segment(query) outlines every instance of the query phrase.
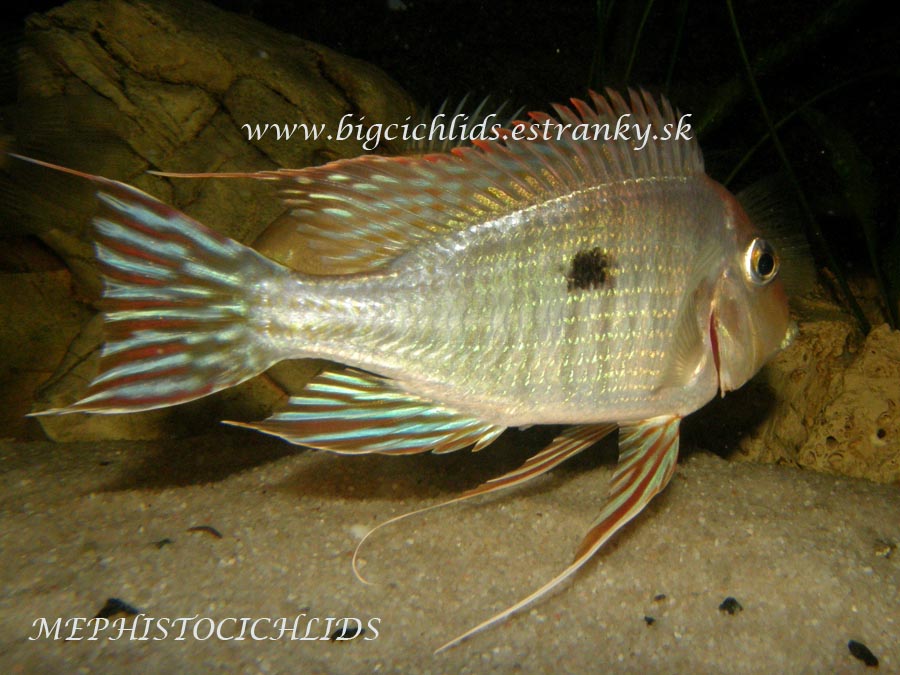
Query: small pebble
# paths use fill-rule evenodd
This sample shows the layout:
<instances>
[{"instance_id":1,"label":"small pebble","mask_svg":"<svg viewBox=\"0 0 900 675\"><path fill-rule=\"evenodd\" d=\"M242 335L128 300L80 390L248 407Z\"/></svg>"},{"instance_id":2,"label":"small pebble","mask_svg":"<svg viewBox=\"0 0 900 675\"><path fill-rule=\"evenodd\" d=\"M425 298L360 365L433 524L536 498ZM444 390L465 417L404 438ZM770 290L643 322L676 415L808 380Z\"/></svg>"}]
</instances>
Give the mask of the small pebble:
<instances>
[{"instance_id":1,"label":"small pebble","mask_svg":"<svg viewBox=\"0 0 900 675\"><path fill-rule=\"evenodd\" d=\"M878 668L879 662L877 658L865 644L853 640L848 641L848 648L851 654L856 658L864 662L867 667L871 667Z\"/></svg>"},{"instance_id":2,"label":"small pebble","mask_svg":"<svg viewBox=\"0 0 900 675\"><path fill-rule=\"evenodd\" d=\"M718 609L731 615L733 615L743 610L742 606L735 597L727 596L719 606Z\"/></svg>"},{"instance_id":3,"label":"small pebble","mask_svg":"<svg viewBox=\"0 0 900 675\"><path fill-rule=\"evenodd\" d=\"M883 540L877 540L874 552L877 557L890 558L898 546L895 543Z\"/></svg>"},{"instance_id":4,"label":"small pebble","mask_svg":"<svg viewBox=\"0 0 900 675\"><path fill-rule=\"evenodd\" d=\"M110 618L117 615L132 616L140 614L140 610L117 598L108 598L104 605L95 616L94 618Z\"/></svg>"},{"instance_id":5,"label":"small pebble","mask_svg":"<svg viewBox=\"0 0 900 675\"><path fill-rule=\"evenodd\" d=\"M365 628L358 626L350 627L346 626L336 630L330 635L330 640L334 641L339 640L351 640L365 633Z\"/></svg>"},{"instance_id":6,"label":"small pebble","mask_svg":"<svg viewBox=\"0 0 900 675\"><path fill-rule=\"evenodd\" d=\"M218 539L222 539L223 535L215 528L211 526L207 525L200 525L198 526L192 526L187 529L188 532L205 532Z\"/></svg>"},{"instance_id":7,"label":"small pebble","mask_svg":"<svg viewBox=\"0 0 900 675\"><path fill-rule=\"evenodd\" d=\"M350 534L354 539L359 540L363 539L369 532L372 528L368 526L361 524L354 524L349 528Z\"/></svg>"}]
</instances>

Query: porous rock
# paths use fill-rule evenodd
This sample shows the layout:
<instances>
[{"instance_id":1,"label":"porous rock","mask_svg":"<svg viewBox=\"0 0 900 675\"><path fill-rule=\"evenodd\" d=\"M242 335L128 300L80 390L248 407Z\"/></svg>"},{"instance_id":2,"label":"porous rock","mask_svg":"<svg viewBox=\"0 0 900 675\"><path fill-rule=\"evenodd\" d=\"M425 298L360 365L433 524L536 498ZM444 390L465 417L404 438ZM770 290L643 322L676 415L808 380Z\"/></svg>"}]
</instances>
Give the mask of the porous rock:
<instances>
[{"instance_id":1,"label":"porous rock","mask_svg":"<svg viewBox=\"0 0 900 675\"><path fill-rule=\"evenodd\" d=\"M754 431L740 440L737 457L744 459L789 464L831 473L860 477L883 483L900 483L900 331L893 331L886 325L877 326L865 338L860 334L853 319L835 307L800 323L800 332L792 345L773 359L759 376L774 404L766 418Z\"/></svg>"}]
</instances>

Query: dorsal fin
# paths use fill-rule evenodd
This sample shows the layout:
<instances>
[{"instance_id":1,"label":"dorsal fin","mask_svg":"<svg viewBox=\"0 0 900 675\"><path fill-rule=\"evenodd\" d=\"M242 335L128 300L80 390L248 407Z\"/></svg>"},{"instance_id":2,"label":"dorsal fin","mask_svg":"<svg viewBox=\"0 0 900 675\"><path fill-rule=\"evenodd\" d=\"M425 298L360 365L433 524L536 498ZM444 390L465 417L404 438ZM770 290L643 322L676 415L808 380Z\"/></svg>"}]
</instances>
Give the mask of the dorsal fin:
<instances>
[{"instance_id":1,"label":"dorsal fin","mask_svg":"<svg viewBox=\"0 0 900 675\"><path fill-rule=\"evenodd\" d=\"M349 273L376 269L436 233L456 230L592 187L630 180L690 176L704 172L698 144L691 138L670 138L678 118L665 98L659 106L648 93L630 91L630 103L609 89L605 97L590 91L591 104L573 98L571 107L555 105L556 117L543 113L530 113L530 121L518 123L519 139L474 141L474 147L454 148L450 153L405 157L366 156L298 170L281 170L244 174L217 174L277 181L289 214L278 222L285 246L293 236L304 241L308 252L334 273ZM620 120L632 127L629 135L614 135ZM635 128L641 128L640 140L636 139Z\"/></svg>"},{"instance_id":2,"label":"dorsal fin","mask_svg":"<svg viewBox=\"0 0 900 675\"><path fill-rule=\"evenodd\" d=\"M413 124L419 125L419 131L426 131L430 133L418 133L413 137L402 139L402 146L397 155L410 156L449 152L458 147L471 146L471 135L481 124L489 130L496 125L501 128L508 128L522 111L520 109L511 114L507 112L508 101L495 102L489 95L473 106L470 100L470 94L466 94L454 105L452 98L445 99L435 112L429 107L422 109ZM462 120L468 130L466 135L459 134L451 135L450 130L456 127L454 120Z\"/></svg>"}]
</instances>

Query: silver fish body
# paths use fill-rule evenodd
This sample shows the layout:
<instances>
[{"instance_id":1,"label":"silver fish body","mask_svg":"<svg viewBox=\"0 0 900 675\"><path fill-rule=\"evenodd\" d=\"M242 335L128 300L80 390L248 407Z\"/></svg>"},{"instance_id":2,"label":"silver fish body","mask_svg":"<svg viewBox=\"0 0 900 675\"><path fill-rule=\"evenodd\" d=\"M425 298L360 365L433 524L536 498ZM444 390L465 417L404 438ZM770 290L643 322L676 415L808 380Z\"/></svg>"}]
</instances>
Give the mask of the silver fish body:
<instances>
[{"instance_id":1,"label":"silver fish body","mask_svg":"<svg viewBox=\"0 0 900 675\"><path fill-rule=\"evenodd\" d=\"M578 423L643 419L664 414L688 414L714 397L719 384L708 326L718 285L739 274L740 257L753 236L739 221L741 213L705 175L603 185L428 240L376 273L285 282L284 288L269 288L270 297L259 303L273 312L266 337L287 357L322 356L393 378L403 389L437 400L493 423L511 426L541 423ZM571 278L580 256L593 256L603 281L586 279L580 288ZM682 381L669 376L680 352L697 356ZM765 359L779 346L785 333L766 350ZM680 332L699 344L679 344ZM772 317L786 326L786 312ZM696 331L687 331L685 322L696 322Z\"/></svg>"}]
</instances>

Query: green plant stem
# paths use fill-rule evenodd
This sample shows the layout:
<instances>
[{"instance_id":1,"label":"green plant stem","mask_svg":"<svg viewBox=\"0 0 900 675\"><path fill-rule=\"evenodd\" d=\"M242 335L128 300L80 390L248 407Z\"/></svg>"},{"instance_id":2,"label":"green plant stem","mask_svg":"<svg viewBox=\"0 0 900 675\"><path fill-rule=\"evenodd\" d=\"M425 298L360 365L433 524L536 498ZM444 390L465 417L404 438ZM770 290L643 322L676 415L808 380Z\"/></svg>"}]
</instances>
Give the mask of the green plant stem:
<instances>
[{"instance_id":1,"label":"green plant stem","mask_svg":"<svg viewBox=\"0 0 900 675\"><path fill-rule=\"evenodd\" d=\"M864 80L892 75L896 77L900 72L896 67L885 67L861 76L843 81L816 94L802 103L774 124L774 128L778 130L790 121L806 108L814 104L820 100L844 88L858 83ZM770 138L768 130L743 156L722 183L727 187L740 172L753 156Z\"/></svg>"},{"instance_id":2,"label":"green plant stem","mask_svg":"<svg viewBox=\"0 0 900 675\"><path fill-rule=\"evenodd\" d=\"M776 67L825 38L836 28L844 24L866 0L837 0L810 21L806 28L785 41L780 41L764 51L754 59L753 67L757 77L763 77ZM719 87L704 110L703 115L698 118L694 126L698 134L708 133L728 117L729 113L745 96L747 83L743 77L737 75Z\"/></svg>"},{"instance_id":3,"label":"green plant stem","mask_svg":"<svg viewBox=\"0 0 900 675\"><path fill-rule=\"evenodd\" d=\"M612 0L604 6L604 0L597 0L596 4L597 24L597 29L595 46L588 78L588 87L596 89L600 88L605 82L605 65L603 62L606 43L606 37L609 18L616 0Z\"/></svg>"},{"instance_id":4,"label":"green plant stem","mask_svg":"<svg viewBox=\"0 0 900 675\"><path fill-rule=\"evenodd\" d=\"M664 91L670 92L671 84L682 41L687 18L690 0L680 0L679 11L678 27L676 32L675 41L667 70L665 81Z\"/></svg>"},{"instance_id":5,"label":"green plant stem","mask_svg":"<svg viewBox=\"0 0 900 675\"><path fill-rule=\"evenodd\" d=\"M638 48L645 25L653 6L655 0L647 0L642 16L635 35L624 77L624 84L628 85L630 82L630 78L634 63L636 59Z\"/></svg>"},{"instance_id":6,"label":"green plant stem","mask_svg":"<svg viewBox=\"0 0 900 675\"><path fill-rule=\"evenodd\" d=\"M861 308L852 293L845 277L832 253L813 213L804 192L782 145L763 99L744 45L733 6L732 0L725 0L740 56L746 72L748 83L760 109L776 152L797 195L798 202L804 215L810 238L817 242L825 256L827 264L834 274L848 305L861 327L863 334L868 334L870 325Z\"/></svg>"}]
</instances>

